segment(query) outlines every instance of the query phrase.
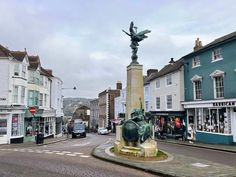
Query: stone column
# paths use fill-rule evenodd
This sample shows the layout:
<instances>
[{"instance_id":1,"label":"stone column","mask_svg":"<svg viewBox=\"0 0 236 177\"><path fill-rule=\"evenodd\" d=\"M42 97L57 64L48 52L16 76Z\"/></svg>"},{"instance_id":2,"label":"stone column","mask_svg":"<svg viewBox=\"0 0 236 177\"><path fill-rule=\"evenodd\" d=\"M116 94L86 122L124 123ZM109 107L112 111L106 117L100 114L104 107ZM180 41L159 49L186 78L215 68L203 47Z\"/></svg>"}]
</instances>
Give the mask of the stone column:
<instances>
[{"instance_id":1,"label":"stone column","mask_svg":"<svg viewBox=\"0 0 236 177\"><path fill-rule=\"evenodd\" d=\"M144 96L143 77L143 66L138 64L129 64L131 65L127 66L127 78L126 97L126 113L125 118L126 120L131 117L130 116L131 113L134 108L141 108L141 104L142 104L142 108L144 108Z\"/></svg>"}]
</instances>

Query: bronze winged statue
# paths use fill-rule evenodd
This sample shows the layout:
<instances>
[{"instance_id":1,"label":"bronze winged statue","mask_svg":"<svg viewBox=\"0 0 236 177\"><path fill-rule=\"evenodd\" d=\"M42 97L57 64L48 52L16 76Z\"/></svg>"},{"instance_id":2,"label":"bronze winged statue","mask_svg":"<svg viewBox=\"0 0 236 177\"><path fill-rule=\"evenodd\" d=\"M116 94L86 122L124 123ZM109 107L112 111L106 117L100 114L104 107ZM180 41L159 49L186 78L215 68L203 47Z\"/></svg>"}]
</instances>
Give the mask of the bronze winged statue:
<instances>
[{"instance_id":1,"label":"bronze winged statue","mask_svg":"<svg viewBox=\"0 0 236 177\"><path fill-rule=\"evenodd\" d=\"M130 23L130 27L129 29L130 33L129 33L124 30L122 30L123 32L129 36L130 36L131 40L131 44L130 46L132 50L132 54L131 58L132 60L131 64L138 64L137 60L138 56L137 57L138 46L139 46L138 42L142 41L143 39L149 37L144 34L146 34L152 32L149 30L145 30L138 33L137 31L137 27L135 27L133 22Z\"/></svg>"}]
</instances>

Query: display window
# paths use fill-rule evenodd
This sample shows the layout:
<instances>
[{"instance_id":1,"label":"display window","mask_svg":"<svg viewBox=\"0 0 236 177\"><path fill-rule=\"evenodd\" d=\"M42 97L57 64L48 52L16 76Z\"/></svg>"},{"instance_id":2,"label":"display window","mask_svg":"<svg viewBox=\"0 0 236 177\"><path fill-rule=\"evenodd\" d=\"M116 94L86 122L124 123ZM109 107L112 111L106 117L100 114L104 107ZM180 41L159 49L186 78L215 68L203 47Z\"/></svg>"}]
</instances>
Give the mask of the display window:
<instances>
[{"instance_id":1,"label":"display window","mask_svg":"<svg viewBox=\"0 0 236 177\"><path fill-rule=\"evenodd\" d=\"M23 114L13 114L12 117L12 123L11 136L18 136L23 135Z\"/></svg>"},{"instance_id":2,"label":"display window","mask_svg":"<svg viewBox=\"0 0 236 177\"><path fill-rule=\"evenodd\" d=\"M197 126L197 130L209 132L219 133L223 133L227 134L230 133L228 123L230 119L230 112L229 108L215 108L217 109L209 108L196 108L195 110L195 114Z\"/></svg>"}]
</instances>

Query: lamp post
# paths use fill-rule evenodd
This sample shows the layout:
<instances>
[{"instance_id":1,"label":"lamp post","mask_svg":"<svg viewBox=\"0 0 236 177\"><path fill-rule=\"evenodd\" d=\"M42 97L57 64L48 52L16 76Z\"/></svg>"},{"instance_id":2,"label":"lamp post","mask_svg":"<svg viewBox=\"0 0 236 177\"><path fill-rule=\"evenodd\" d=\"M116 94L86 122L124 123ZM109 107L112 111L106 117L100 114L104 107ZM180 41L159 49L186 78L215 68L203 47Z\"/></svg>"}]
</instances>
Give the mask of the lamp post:
<instances>
[{"instance_id":1,"label":"lamp post","mask_svg":"<svg viewBox=\"0 0 236 177\"><path fill-rule=\"evenodd\" d=\"M69 89L77 90L75 89L77 89L75 85L73 88L62 88L62 90Z\"/></svg>"}]
</instances>

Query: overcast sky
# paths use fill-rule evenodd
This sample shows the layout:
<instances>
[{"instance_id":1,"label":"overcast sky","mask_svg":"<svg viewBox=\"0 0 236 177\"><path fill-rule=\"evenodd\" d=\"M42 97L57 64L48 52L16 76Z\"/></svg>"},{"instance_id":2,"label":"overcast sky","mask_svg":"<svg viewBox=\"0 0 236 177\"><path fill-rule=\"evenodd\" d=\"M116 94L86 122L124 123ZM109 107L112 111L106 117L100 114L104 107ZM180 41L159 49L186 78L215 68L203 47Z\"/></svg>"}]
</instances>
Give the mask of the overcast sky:
<instances>
[{"instance_id":1,"label":"overcast sky","mask_svg":"<svg viewBox=\"0 0 236 177\"><path fill-rule=\"evenodd\" d=\"M52 69L54 75L62 79L64 83L63 87L68 88L77 87L77 90L64 90L62 94L66 97L81 97L94 98L98 96L98 93L110 87L115 88L116 81L121 81L124 88L126 84L126 66L130 64L131 60L130 38L122 32L122 29L129 31L129 25L132 20L139 31L147 29L151 30L147 38L140 42L138 53L138 62L143 65L145 75L147 69L160 69L169 62L171 56L176 60L192 51L196 38L199 37L204 46L213 40L236 30L236 0L177 0L179 1L169 0L39 0L0 0L0 44L7 47L11 50L19 50L23 51L25 47L29 55L39 55L43 67L47 69Z\"/></svg>"}]
</instances>

